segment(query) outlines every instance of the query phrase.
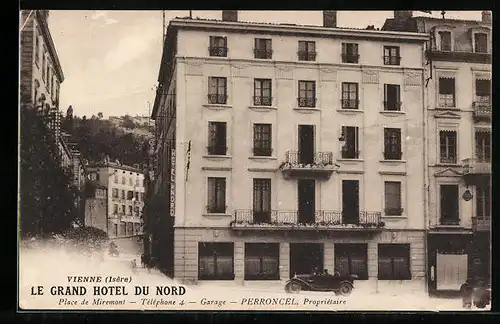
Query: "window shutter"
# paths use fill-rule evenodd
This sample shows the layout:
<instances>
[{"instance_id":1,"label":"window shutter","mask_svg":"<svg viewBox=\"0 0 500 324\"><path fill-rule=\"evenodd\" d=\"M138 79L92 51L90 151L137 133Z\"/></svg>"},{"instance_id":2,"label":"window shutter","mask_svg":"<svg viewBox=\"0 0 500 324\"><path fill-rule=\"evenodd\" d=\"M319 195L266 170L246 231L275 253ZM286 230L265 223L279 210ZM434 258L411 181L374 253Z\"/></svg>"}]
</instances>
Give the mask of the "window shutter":
<instances>
[{"instance_id":1,"label":"window shutter","mask_svg":"<svg viewBox=\"0 0 500 324\"><path fill-rule=\"evenodd\" d=\"M358 146L359 148L359 127L353 127L354 139L354 148L356 156L358 151L359 151Z\"/></svg>"},{"instance_id":2,"label":"window shutter","mask_svg":"<svg viewBox=\"0 0 500 324\"><path fill-rule=\"evenodd\" d=\"M219 144L220 142L221 147L226 147L227 139L227 124L225 123L219 123L218 126L218 135L217 133Z\"/></svg>"}]
</instances>

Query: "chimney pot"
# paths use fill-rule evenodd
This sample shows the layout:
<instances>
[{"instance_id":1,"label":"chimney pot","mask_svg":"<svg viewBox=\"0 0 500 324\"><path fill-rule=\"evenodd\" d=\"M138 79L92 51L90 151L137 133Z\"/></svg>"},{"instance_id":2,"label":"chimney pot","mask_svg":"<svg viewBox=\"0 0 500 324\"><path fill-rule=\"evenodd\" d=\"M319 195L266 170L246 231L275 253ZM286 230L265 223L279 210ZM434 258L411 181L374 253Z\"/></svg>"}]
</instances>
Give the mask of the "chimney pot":
<instances>
[{"instance_id":1,"label":"chimney pot","mask_svg":"<svg viewBox=\"0 0 500 324\"><path fill-rule=\"evenodd\" d=\"M325 27L336 28L337 26L337 11L323 11L323 26Z\"/></svg>"},{"instance_id":2,"label":"chimney pot","mask_svg":"<svg viewBox=\"0 0 500 324\"><path fill-rule=\"evenodd\" d=\"M482 11L482 22L485 23L491 24L492 20L491 11Z\"/></svg>"},{"instance_id":3,"label":"chimney pot","mask_svg":"<svg viewBox=\"0 0 500 324\"><path fill-rule=\"evenodd\" d=\"M223 10L222 13L222 20L224 21L237 22L238 20L238 11L236 10Z\"/></svg>"},{"instance_id":4,"label":"chimney pot","mask_svg":"<svg viewBox=\"0 0 500 324\"><path fill-rule=\"evenodd\" d=\"M402 21L406 20L411 19L413 15L413 11L409 10L395 10L394 13L394 19Z\"/></svg>"}]
</instances>

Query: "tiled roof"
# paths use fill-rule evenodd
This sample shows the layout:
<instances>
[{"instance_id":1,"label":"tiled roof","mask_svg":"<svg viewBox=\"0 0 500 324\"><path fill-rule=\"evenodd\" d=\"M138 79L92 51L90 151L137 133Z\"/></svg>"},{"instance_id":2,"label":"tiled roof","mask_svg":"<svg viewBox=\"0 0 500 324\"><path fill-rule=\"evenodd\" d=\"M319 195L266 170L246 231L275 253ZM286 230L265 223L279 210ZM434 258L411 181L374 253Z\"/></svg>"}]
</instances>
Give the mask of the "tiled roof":
<instances>
[{"instance_id":1,"label":"tiled roof","mask_svg":"<svg viewBox=\"0 0 500 324\"><path fill-rule=\"evenodd\" d=\"M279 26L300 27L323 27L325 26L319 25L299 24L287 23L283 23L257 22L241 21L239 20L234 23L250 24L257 25ZM213 22L230 22L217 19L195 18L185 17L176 17L173 19L190 20L206 21ZM343 27L324 27L326 28L332 28L350 30L365 30L368 28L363 28Z\"/></svg>"}]
</instances>

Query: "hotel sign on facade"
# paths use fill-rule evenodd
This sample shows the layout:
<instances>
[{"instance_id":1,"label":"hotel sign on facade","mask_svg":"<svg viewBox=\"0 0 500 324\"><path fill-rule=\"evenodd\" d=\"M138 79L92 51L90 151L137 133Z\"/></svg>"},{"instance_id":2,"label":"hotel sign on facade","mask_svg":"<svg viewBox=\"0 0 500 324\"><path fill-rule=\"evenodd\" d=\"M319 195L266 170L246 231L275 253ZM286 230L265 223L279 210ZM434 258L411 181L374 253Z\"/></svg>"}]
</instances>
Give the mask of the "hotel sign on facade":
<instances>
[{"instance_id":1,"label":"hotel sign on facade","mask_svg":"<svg viewBox=\"0 0 500 324\"><path fill-rule=\"evenodd\" d=\"M175 168L176 160L176 151L174 146L173 148L171 148L172 152L171 157L171 164L170 185L170 216L173 217L175 216L175 201L176 197L175 194L175 190L176 166Z\"/></svg>"}]
</instances>

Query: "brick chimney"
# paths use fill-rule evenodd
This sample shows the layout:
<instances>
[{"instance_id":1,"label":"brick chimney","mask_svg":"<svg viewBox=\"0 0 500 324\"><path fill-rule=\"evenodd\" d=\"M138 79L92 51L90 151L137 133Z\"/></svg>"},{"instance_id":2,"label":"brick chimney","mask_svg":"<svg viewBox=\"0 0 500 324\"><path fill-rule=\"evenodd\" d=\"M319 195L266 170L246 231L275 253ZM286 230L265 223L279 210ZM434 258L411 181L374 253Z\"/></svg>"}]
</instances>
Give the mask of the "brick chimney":
<instances>
[{"instance_id":1,"label":"brick chimney","mask_svg":"<svg viewBox=\"0 0 500 324\"><path fill-rule=\"evenodd\" d=\"M491 24L492 22L492 20L491 11L482 11L482 22L484 23Z\"/></svg>"},{"instance_id":2,"label":"brick chimney","mask_svg":"<svg viewBox=\"0 0 500 324\"><path fill-rule=\"evenodd\" d=\"M238 11L236 10L223 10L222 13L222 19L223 21L236 22L238 21Z\"/></svg>"},{"instance_id":3,"label":"brick chimney","mask_svg":"<svg viewBox=\"0 0 500 324\"><path fill-rule=\"evenodd\" d=\"M409 10L395 10L394 13L394 19L400 21L405 21L412 18L413 14L413 11Z\"/></svg>"},{"instance_id":4,"label":"brick chimney","mask_svg":"<svg viewBox=\"0 0 500 324\"><path fill-rule=\"evenodd\" d=\"M323 26L325 27L336 28L337 26L337 11L323 11Z\"/></svg>"}]
</instances>

